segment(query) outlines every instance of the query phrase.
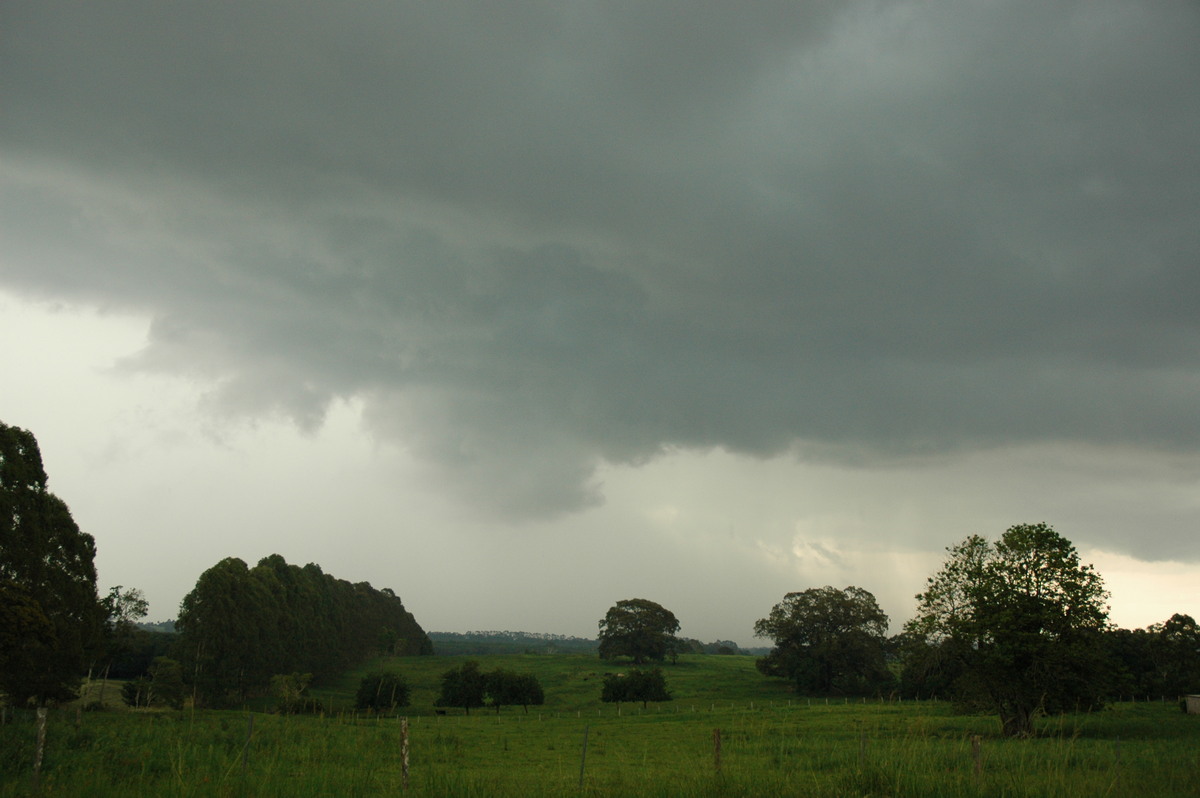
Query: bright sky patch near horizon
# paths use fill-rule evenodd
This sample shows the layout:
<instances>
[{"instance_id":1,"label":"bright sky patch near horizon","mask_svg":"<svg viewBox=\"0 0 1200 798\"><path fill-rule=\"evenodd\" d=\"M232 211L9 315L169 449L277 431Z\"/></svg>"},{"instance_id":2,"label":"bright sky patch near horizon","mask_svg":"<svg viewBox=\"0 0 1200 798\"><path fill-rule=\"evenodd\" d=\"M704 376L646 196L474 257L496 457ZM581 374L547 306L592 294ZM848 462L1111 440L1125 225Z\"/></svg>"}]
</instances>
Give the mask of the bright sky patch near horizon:
<instances>
[{"instance_id":1,"label":"bright sky patch near horizon","mask_svg":"<svg viewBox=\"0 0 1200 798\"><path fill-rule=\"evenodd\" d=\"M1190 3L1100 3L981 2L712 4L702 9L649 4L343 4L333 7L11 3L0 39L0 420L35 432L52 484L97 543L101 584L142 587L156 619L170 618L200 572L227 555L253 562L269 554L397 591L427 630L516 629L592 636L603 612L619 598L648 597L675 611L687 636L752 644L752 625L790 590L855 584L874 592L897 628L947 547L976 532L994 538L1014 523L1048 521L1107 579L1115 623L1132 628L1200 611L1195 539L1200 513L1200 192L1200 10Z\"/></svg>"}]
</instances>

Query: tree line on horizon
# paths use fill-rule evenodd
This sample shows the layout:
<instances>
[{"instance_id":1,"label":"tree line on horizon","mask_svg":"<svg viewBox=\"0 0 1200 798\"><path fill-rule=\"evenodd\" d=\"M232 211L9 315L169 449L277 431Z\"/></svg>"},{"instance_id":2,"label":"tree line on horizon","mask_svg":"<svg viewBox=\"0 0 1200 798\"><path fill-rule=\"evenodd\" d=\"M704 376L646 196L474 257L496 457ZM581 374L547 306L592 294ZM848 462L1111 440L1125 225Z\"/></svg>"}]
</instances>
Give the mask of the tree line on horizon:
<instances>
[{"instance_id":1,"label":"tree line on horizon","mask_svg":"<svg viewBox=\"0 0 1200 798\"><path fill-rule=\"evenodd\" d=\"M471 655L597 653L600 646L600 639L550 633L504 631L472 631L461 633L457 632L429 631L428 635L433 642L437 655ZM707 643L691 638L675 637L671 642L675 655L688 654L707 654L728 655L754 653L755 649L746 649L729 640L718 640Z\"/></svg>"},{"instance_id":2,"label":"tree line on horizon","mask_svg":"<svg viewBox=\"0 0 1200 798\"><path fill-rule=\"evenodd\" d=\"M1029 734L1035 714L1094 707L1116 696L1136 694L1176 695L1200 689L1200 627L1183 613L1143 630L1114 629L1108 621L1105 588L1098 572L1081 562L1073 545L1044 523L1010 527L995 543L975 534L948 550L946 561L918 596L918 610L899 635L887 637L888 619L869 590L853 586L812 588L789 594L755 625L755 636L772 639L774 647L756 663L763 675L787 679L801 694L938 696L952 698L964 708L996 712L1009 735ZM294 682L332 678L376 655L433 654L434 644L393 591L334 578L316 565L295 566L274 553L251 567L238 558L225 558L204 572L181 603L176 636L136 631L147 607L139 591L118 586L101 599L96 590L95 539L78 529L65 503L49 491L36 439L30 432L0 423L0 689L13 704L41 704L73 698L84 674L105 676L137 648L144 671L187 683L196 701L215 707L268 691L274 677L291 675ZM602 658L629 657L635 665L672 660L689 653L739 653L728 640L707 644L677 636L681 625L672 612L645 598L618 601L600 621L594 651ZM580 638L505 632L467 634L458 642L484 644L529 642L558 651L582 644ZM613 685L614 697L630 688L627 682Z\"/></svg>"}]
</instances>

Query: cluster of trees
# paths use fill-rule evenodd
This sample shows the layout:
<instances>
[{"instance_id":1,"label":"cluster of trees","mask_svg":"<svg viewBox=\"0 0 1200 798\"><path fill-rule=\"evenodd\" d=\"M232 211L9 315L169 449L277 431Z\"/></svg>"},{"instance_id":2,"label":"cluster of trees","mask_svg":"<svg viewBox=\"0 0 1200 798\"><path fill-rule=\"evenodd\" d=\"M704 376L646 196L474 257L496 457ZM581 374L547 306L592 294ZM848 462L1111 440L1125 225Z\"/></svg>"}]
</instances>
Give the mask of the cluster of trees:
<instances>
[{"instance_id":1,"label":"cluster of trees","mask_svg":"<svg viewBox=\"0 0 1200 798\"><path fill-rule=\"evenodd\" d=\"M450 669L442 675L440 696L435 700L435 707L462 707L468 715L471 709L486 706L494 707L498 714L502 706L522 706L527 713L529 705L542 705L545 699L544 692L538 679L533 675L498 669L487 672L480 671L478 663L469 660L457 668Z\"/></svg>"},{"instance_id":2,"label":"cluster of trees","mask_svg":"<svg viewBox=\"0 0 1200 798\"><path fill-rule=\"evenodd\" d=\"M660 668L652 669L633 669L627 673L615 673L607 674L603 684L601 700L609 703L636 702L640 701L644 709L650 701L658 702L671 701L672 697L666 686L665 678Z\"/></svg>"},{"instance_id":3,"label":"cluster of trees","mask_svg":"<svg viewBox=\"0 0 1200 798\"><path fill-rule=\"evenodd\" d=\"M1133 632L1110 628L1107 617L1107 593L1095 568L1081 562L1074 546L1045 523L1012 526L995 542L975 535L948 549L948 558L918 596L917 614L897 637L887 638L888 620L871 593L859 587L822 587L789 594L754 626L757 636L773 638L776 647L757 663L761 672L793 681L799 691L820 694L865 694L896 691L915 697L940 695L952 698L964 709L995 711L1006 735L1031 735L1035 715L1096 707L1111 697L1136 693L1174 695L1200 688L1200 630L1189 616L1176 615L1164 624Z\"/></svg>"},{"instance_id":4,"label":"cluster of trees","mask_svg":"<svg viewBox=\"0 0 1200 798\"><path fill-rule=\"evenodd\" d=\"M351 583L326 574L316 564L295 567L276 554L266 557L251 569L238 558L226 558L201 574L193 590L184 597L176 625L180 636L174 649L200 701L211 704L239 701L249 694L266 690L273 675L297 671L311 673L317 680L340 673L374 654L403 655L432 654L432 643L397 595L388 589L377 590L367 583Z\"/></svg>"},{"instance_id":5,"label":"cluster of trees","mask_svg":"<svg viewBox=\"0 0 1200 798\"><path fill-rule=\"evenodd\" d=\"M32 432L0 423L0 689L12 703L39 703L75 698L84 673L132 678L124 695L130 704L181 703L184 680L190 680L194 697L214 703L266 689L275 675L304 671L306 679L335 675L373 655L432 654L432 642L393 591L333 578L315 565L293 566L274 554L250 568L238 558L225 559L203 573L181 604L177 637L137 629L137 621L146 615L147 603L139 591L118 586L102 599L96 591L95 540L77 527L65 503L47 489L47 478L37 442Z\"/></svg>"},{"instance_id":6,"label":"cluster of trees","mask_svg":"<svg viewBox=\"0 0 1200 798\"><path fill-rule=\"evenodd\" d=\"M1174 614L1167 621L1136 630L1116 629L1106 633L1107 648L1114 666L1113 677L1113 688L1116 695L1176 696L1200 691L1200 627L1195 619L1185 614Z\"/></svg>"}]
</instances>

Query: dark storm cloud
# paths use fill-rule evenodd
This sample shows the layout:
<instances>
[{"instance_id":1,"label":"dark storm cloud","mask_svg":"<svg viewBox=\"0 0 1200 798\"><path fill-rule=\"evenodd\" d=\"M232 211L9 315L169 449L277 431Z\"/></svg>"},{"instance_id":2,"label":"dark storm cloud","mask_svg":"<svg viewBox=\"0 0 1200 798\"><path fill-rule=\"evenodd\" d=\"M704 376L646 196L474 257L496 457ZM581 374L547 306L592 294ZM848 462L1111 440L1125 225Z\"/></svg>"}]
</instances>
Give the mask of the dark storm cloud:
<instances>
[{"instance_id":1,"label":"dark storm cloud","mask_svg":"<svg viewBox=\"0 0 1200 798\"><path fill-rule=\"evenodd\" d=\"M1200 433L1192 418L1200 393L1200 152L1193 141L1200 126L1200 14L1191 3L1041 2L690 4L178 4L109 2L81 5L9 4L2 37L5 255L0 278L8 287L152 313L151 343L130 367L202 373L219 381L210 403L225 413L283 412L314 428L333 397L363 396L370 425L460 481L479 503L514 515L552 513L598 501L591 473L598 462L638 462L674 447L721 447L762 456L794 449L856 460L1050 440L1196 450Z\"/></svg>"}]
</instances>

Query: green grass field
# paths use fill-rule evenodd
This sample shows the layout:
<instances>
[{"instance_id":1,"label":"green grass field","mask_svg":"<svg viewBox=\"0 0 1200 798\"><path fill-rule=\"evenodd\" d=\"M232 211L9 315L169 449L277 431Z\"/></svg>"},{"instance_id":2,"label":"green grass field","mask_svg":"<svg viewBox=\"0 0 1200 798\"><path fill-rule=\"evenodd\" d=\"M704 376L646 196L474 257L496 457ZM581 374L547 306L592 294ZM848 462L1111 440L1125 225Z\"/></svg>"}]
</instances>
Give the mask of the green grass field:
<instances>
[{"instance_id":1,"label":"green grass field","mask_svg":"<svg viewBox=\"0 0 1200 798\"><path fill-rule=\"evenodd\" d=\"M331 710L324 717L272 715L258 711L115 711L78 714L70 707L52 712L39 794L71 796L376 796L403 794L401 719L358 715L349 707L360 675L381 666L400 670L414 687L412 706L407 709L410 748L409 795L422 796L949 796L1200 796L1200 720L1169 703L1120 704L1105 712L1043 719L1036 740L1006 740L993 717L954 715L946 703L829 702L794 698L783 684L757 675L750 657L691 656L664 668L675 701L646 708L600 704L602 674L629 666L586 657L557 655L476 657L483 669L501 667L538 674L548 699L543 707L435 715L432 705L441 672L462 661L452 657L404 659L374 664L317 693ZM22 714L0 730L0 796L31 795L34 730L31 715ZM721 742L719 770L713 737L718 728Z\"/></svg>"}]
</instances>

